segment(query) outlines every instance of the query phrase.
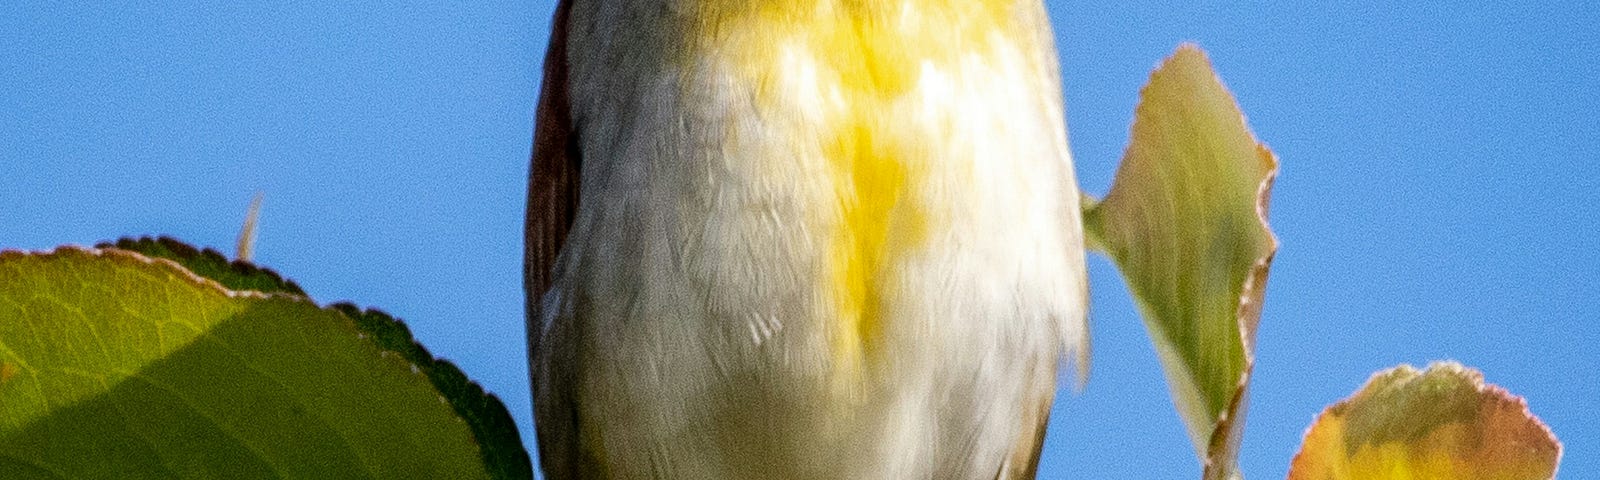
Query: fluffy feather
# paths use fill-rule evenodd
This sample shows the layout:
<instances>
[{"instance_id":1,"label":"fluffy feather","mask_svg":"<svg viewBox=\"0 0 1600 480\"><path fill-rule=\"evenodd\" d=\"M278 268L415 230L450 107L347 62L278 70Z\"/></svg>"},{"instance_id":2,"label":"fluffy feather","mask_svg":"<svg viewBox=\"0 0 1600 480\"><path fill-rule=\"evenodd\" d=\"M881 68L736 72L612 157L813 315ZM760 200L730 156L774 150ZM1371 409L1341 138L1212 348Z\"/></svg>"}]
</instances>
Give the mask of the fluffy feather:
<instances>
[{"instance_id":1,"label":"fluffy feather","mask_svg":"<svg viewBox=\"0 0 1600 480\"><path fill-rule=\"evenodd\" d=\"M558 257L529 257L529 279L550 278L548 290L530 282L530 329L536 409L544 469L553 478L1031 478L1055 386L1057 361L1068 348L1083 351L1085 287L1078 195L1067 148L1052 38L1040 2L1011 0L789 1L576 0L558 10L564 59L566 119L541 107L540 126L556 121L575 135L572 151L550 158L583 158L575 172L576 210L570 221L530 212L530 245L566 232ZM542 185L537 150L532 183Z\"/></svg>"}]
</instances>

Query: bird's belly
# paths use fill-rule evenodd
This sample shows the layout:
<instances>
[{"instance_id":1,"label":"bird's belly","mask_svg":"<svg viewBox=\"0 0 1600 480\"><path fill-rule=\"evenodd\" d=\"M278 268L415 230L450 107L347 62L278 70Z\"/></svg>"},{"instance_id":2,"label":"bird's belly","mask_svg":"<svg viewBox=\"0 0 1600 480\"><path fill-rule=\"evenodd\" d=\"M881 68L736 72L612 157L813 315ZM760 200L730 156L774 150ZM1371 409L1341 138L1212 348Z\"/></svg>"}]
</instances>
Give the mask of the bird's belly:
<instances>
[{"instance_id":1,"label":"bird's belly","mask_svg":"<svg viewBox=\"0 0 1600 480\"><path fill-rule=\"evenodd\" d=\"M586 244L568 271L569 320L583 328L582 415L596 428L589 440L643 472L665 467L679 478L904 478L990 468L1013 446L1026 422L1037 421L1034 406L1051 395L1065 327L1083 316L1081 240L1077 234L1076 199L1060 157L1043 147L1050 139L1020 135L1014 116L994 117L976 122L998 136L955 132L907 132L899 141L919 144L917 174L888 184L862 186L835 171L825 156L788 153L827 149L826 145L770 141L771 131L722 143L716 154L654 159L661 168L634 190L583 205L594 223L574 235Z\"/></svg>"},{"instance_id":2,"label":"bird's belly","mask_svg":"<svg viewBox=\"0 0 1600 480\"><path fill-rule=\"evenodd\" d=\"M633 85L634 110L574 93L575 112L587 105L597 135L586 135L580 208L546 303L553 316L542 367L568 376L570 396L582 449L615 477L720 478L892 478L992 476L1049 403L1064 339L1073 338L1084 308L1083 263L1077 199L1055 87L1039 79L1055 78L1023 46L998 44L983 57L896 64L904 71L863 84L848 71L805 42L780 43L754 68L747 57L708 55L657 80Z\"/></svg>"}]
</instances>

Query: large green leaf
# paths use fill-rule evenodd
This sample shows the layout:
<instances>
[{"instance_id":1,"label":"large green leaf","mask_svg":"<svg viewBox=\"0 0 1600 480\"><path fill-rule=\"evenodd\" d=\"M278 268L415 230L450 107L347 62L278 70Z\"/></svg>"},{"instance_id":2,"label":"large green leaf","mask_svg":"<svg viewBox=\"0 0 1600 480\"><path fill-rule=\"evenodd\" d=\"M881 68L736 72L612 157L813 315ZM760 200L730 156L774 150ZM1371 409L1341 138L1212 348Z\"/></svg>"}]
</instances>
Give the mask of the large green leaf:
<instances>
[{"instance_id":1,"label":"large green leaf","mask_svg":"<svg viewBox=\"0 0 1600 480\"><path fill-rule=\"evenodd\" d=\"M1128 148L1105 201L1088 206L1084 218L1090 246L1109 255L1118 265L1138 303L1166 373L1175 403L1206 466L1206 479L1236 476L1235 460L1241 433L1254 342L1266 273L1277 244L1265 222L1267 198L1277 167L1274 155L1252 137L1235 102L1217 78L1203 52L1185 44L1153 73L1137 108Z\"/></svg>"},{"instance_id":2,"label":"large green leaf","mask_svg":"<svg viewBox=\"0 0 1600 480\"><path fill-rule=\"evenodd\" d=\"M458 415L468 423L481 446L483 460L494 478L527 478L531 476L531 465L514 423L502 402L468 379L462 371L449 361L435 358L419 343L415 341L403 323L376 309L362 310L352 304L340 303L331 306L355 321L362 334L370 337L385 351L399 355L419 368L450 403ZM101 243L97 248L119 248L174 261L203 277L216 281L233 290L251 290L268 293L280 292L304 296L303 290L296 284L273 271L243 260L228 261L219 251L211 249L200 250L169 237L153 238L122 238L114 243ZM245 231L240 240L241 254L245 252L256 211L259 207L259 195L253 203Z\"/></svg>"},{"instance_id":3,"label":"large green leaf","mask_svg":"<svg viewBox=\"0 0 1600 480\"><path fill-rule=\"evenodd\" d=\"M1293 460L1289 480L1379 480L1399 478L1419 480L1486 479L1513 480L1547 480L1555 477L1562 447L1548 428L1530 413L1523 400L1496 386L1485 384L1480 373L1453 362L1433 364L1424 372L1405 365L1373 376L1359 392L1325 410L1307 432L1302 449Z\"/></svg>"},{"instance_id":4,"label":"large green leaf","mask_svg":"<svg viewBox=\"0 0 1600 480\"><path fill-rule=\"evenodd\" d=\"M66 246L48 254L0 253L0 478L529 478L531 469L503 406L447 364L428 355L399 323L379 313L338 306L324 310L300 295L228 289L173 262L115 248L87 250ZM129 241L124 243L204 270L221 257L167 241ZM287 282L243 264L208 270L229 282L242 281L268 291L287 292Z\"/></svg>"}]
</instances>

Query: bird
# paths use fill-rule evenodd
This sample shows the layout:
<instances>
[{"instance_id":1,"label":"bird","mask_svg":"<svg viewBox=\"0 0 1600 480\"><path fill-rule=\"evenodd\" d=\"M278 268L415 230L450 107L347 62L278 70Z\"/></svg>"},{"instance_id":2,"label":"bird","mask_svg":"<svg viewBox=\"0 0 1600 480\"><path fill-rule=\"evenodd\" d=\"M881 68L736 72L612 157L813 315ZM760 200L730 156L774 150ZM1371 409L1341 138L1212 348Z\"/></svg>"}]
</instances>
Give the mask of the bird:
<instances>
[{"instance_id":1,"label":"bird","mask_svg":"<svg viewBox=\"0 0 1600 480\"><path fill-rule=\"evenodd\" d=\"M550 479L993 479L1034 478L1062 366L1075 365L1080 383L1088 370L1087 292L1079 195L1069 151L1057 51L1045 7L1041 0L560 0L555 10L537 105L529 179L524 267L530 375L540 469Z\"/></svg>"}]
</instances>

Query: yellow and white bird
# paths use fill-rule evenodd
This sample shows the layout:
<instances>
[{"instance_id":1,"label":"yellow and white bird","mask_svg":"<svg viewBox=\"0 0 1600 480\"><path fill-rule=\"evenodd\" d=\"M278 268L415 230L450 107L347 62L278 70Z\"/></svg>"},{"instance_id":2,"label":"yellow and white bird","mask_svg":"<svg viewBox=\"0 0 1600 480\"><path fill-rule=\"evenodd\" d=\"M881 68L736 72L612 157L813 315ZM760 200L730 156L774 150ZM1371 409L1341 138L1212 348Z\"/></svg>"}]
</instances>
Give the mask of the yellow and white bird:
<instances>
[{"instance_id":1,"label":"yellow and white bird","mask_svg":"<svg viewBox=\"0 0 1600 480\"><path fill-rule=\"evenodd\" d=\"M1057 58L1041 0L563 0L557 9L544 75L531 173L526 258L531 373L542 469L549 478L807 479L1032 478L1063 354L1086 363L1084 248L1076 184L1067 146Z\"/></svg>"}]
</instances>

